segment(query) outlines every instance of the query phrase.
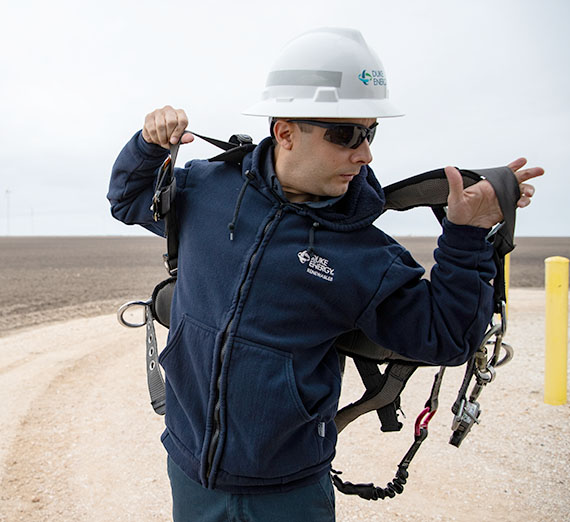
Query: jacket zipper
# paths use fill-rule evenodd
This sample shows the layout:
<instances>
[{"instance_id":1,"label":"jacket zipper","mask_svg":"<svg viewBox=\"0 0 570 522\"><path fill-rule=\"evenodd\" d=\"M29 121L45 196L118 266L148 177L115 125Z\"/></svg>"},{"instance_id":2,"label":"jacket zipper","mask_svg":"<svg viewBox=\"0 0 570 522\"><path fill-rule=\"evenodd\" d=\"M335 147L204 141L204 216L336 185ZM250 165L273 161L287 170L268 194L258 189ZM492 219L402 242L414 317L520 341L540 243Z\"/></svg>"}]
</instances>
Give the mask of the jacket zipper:
<instances>
[{"instance_id":1,"label":"jacket zipper","mask_svg":"<svg viewBox=\"0 0 570 522\"><path fill-rule=\"evenodd\" d=\"M255 259L260 249L264 239L269 229L276 219L280 217L282 213L282 207L280 207L272 218L268 222L264 228L257 247L250 257L246 272L238 290L236 306L234 312L225 329L222 336L222 346L219 358L220 365L216 385L216 402L214 408L214 430L208 446L207 457L206 481L209 482L213 466L214 457L218 448L221 425L220 418L220 398L222 382L222 370L223 364L228 348L228 337L233 325L242 295L243 289L247 280Z\"/></svg>"}]
</instances>

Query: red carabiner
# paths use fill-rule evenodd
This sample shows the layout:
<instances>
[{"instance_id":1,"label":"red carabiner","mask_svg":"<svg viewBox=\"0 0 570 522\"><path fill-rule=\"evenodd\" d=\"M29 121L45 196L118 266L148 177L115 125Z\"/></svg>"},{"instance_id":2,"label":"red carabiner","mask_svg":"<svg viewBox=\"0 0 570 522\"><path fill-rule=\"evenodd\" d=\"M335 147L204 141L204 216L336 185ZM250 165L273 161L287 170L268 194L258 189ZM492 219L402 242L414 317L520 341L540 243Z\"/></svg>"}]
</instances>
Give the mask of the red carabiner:
<instances>
[{"instance_id":1,"label":"red carabiner","mask_svg":"<svg viewBox=\"0 0 570 522\"><path fill-rule=\"evenodd\" d=\"M421 429L427 429L429 423L431 419L435 414L437 410L431 411L429 407L426 407L418 416L415 422L415 436L418 437L420 436Z\"/></svg>"}]
</instances>

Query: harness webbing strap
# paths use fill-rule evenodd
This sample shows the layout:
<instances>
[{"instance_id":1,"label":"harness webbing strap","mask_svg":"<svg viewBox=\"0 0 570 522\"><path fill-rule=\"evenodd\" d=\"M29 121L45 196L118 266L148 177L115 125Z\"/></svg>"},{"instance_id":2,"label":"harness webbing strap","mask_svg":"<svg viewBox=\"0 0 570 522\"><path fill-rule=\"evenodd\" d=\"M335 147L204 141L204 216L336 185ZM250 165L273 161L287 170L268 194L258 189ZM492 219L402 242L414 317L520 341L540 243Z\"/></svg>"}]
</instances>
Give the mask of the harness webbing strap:
<instances>
[{"instance_id":1,"label":"harness webbing strap","mask_svg":"<svg viewBox=\"0 0 570 522\"><path fill-rule=\"evenodd\" d=\"M373 483L367 483L355 484L348 481L344 481L338 476L343 473L335 470L331 470L331 474L332 480L336 488L344 494L355 495L367 500L375 500L389 498L394 498L396 494L401 494L407 481L408 475L408 468L410 464L423 442L428 437L428 426L429 422L437 410L438 397L445 369L442 366L435 376L430 396L426 404L425 410L421 412L416 421L414 441L400 462L394 479L384 488L375 486Z\"/></svg>"},{"instance_id":2,"label":"harness webbing strap","mask_svg":"<svg viewBox=\"0 0 570 522\"><path fill-rule=\"evenodd\" d=\"M387 402L386 404L378 407L376 411L381 424L381 431L388 432L399 431L403 425L398 420L397 410L400 406L400 394L405 384L394 376L398 369L391 367L386 369L384 375L381 374L378 364L372 361L355 358L355 365L358 371L367 391L373 393L381 393L385 400L380 403ZM390 375L393 370L394 374Z\"/></svg>"},{"instance_id":3,"label":"harness webbing strap","mask_svg":"<svg viewBox=\"0 0 570 522\"><path fill-rule=\"evenodd\" d=\"M520 197L520 191L517 178L509 167L498 167L496 168L472 170L460 169L465 189L485 178L491 184L496 194L503 216L502 225L494 231L493 244L499 256L503 257L514 248L514 231L515 227L517 202ZM411 177L384 187L384 191L386 199L384 210L393 210L402 211L417 207L431 207L440 221L443 215L442 210L447 204L447 199L449 192L449 186L443 169L438 169Z\"/></svg>"},{"instance_id":4,"label":"harness webbing strap","mask_svg":"<svg viewBox=\"0 0 570 522\"><path fill-rule=\"evenodd\" d=\"M216 161L226 161L232 163L240 163L244 156L251 151L257 146L250 143L245 143L247 144L242 144L224 152L207 160L211 162Z\"/></svg>"},{"instance_id":5,"label":"harness webbing strap","mask_svg":"<svg viewBox=\"0 0 570 522\"><path fill-rule=\"evenodd\" d=\"M147 382L152 406L156 413L160 415L164 415L166 402L165 383L159 368L157 342L152 313L150 305L146 305L145 308L146 332L146 352Z\"/></svg>"},{"instance_id":6,"label":"harness webbing strap","mask_svg":"<svg viewBox=\"0 0 570 522\"><path fill-rule=\"evenodd\" d=\"M181 142L170 145L170 155L159 170L152 207L155 219L164 219L167 242L167 252L163 257L168 271L172 277L162 282L155 288L150 305L145 306L147 383L152 405L156 413L161 415L165 415L165 383L159 368L157 344L154 323L154 319L164 326L169 328L170 314L170 308L177 271L178 243L178 225L175 202L176 194L176 179L174 175L174 169ZM192 132L192 134L224 150L227 157L233 154L241 160L255 146L251 144L251 138L246 135L234 135L226 142Z\"/></svg>"},{"instance_id":7,"label":"harness webbing strap","mask_svg":"<svg viewBox=\"0 0 570 522\"><path fill-rule=\"evenodd\" d=\"M153 202L153 211L155 220L164 219L165 223L165 232L167 240L167 252L163 257L168 271L173 277L177 271L178 245L178 222L176 214L176 180L174 176L174 169L181 141L179 142L170 146L170 156L163 164L159 170ZM190 131L184 131L183 135L189 133L225 151L224 153L209 160L213 161L218 160L240 162L246 154L255 148L250 137L243 134L232 135L228 142L209 137Z\"/></svg>"},{"instance_id":8,"label":"harness webbing strap","mask_svg":"<svg viewBox=\"0 0 570 522\"><path fill-rule=\"evenodd\" d=\"M178 143L170 146L170 156L163 164L159 170L152 207L155 221L164 219L165 225L165 232L167 240L167 254L163 255L168 272L172 275L176 274L177 266L178 242L178 229L175 206L176 190L176 180L174 176L174 168L180 144Z\"/></svg>"},{"instance_id":9,"label":"harness webbing strap","mask_svg":"<svg viewBox=\"0 0 570 522\"><path fill-rule=\"evenodd\" d=\"M237 135L233 135L228 142L205 136L197 133L193 131L187 131L184 133L189 132L193 135L198 137L207 142L225 151L233 149L242 144L240 140L250 141L248 142L251 143L251 139L249 136L241 134Z\"/></svg>"},{"instance_id":10,"label":"harness webbing strap","mask_svg":"<svg viewBox=\"0 0 570 522\"><path fill-rule=\"evenodd\" d=\"M364 395L357 401L342 408L335 417L335 423L339 433L351 422L365 413L383 408L393 403L399 396L407 381L416 369L416 365L393 363L389 363L383 375L380 371L377 362L360 358L354 357L355 364L366 388Z\"/></svg>"},{"instance_id":11,"label":"harness webbing strap","mask_svg":"<svg viewBox=\"0 0 570 522\"><path fill-rule=\"evenodd\" d=\"M494 261L497 268L497 274L493 283L494 291L494 305L496 314L500 312L501 303L506 300L504 274L504 256L514 249L514 234L516 219L517 202L520 197L520 190L517 178L509 167L498 167L496 168L472 170L459 169L463 179L464 187L468 187L481 180L487 180L492 186L496 194L503 217L503 221L491 231L487 239L494 245ZM384 187L384 191L386 199L384 210L393 210L402 211L418 207L427 206L431 208L437 219L441 222L445 216L445 209L449 192L449 185L443 169L438 169L411 177Z\"/></svg>"},{"instance_id":12,"label":"harness webbing strap","mask_svg":"<svg viewBox=\"0 0 570 522\"><path fill-rule=\"evenodd\" d=\"M500 167L496 168L476 170L473 171L491 184L496 194L503 216L503 226L497 230L493 244L498 255L502 258L514 249L514 234L516 219L517 202L520 197L520 190L518 181L513 172L509 167Z\"/></svg>"},{"instance_id":13,"label":"harness webbing strap","mask_svg":"<svg viewBox=\"0 0 570 522\"><path fill-rule=\"evenodd\" d=\"M173 200L171 204L171 210L164 216L167 242L167 253L162 256L169 273L174 276L176 274L178 266L177 264L178 256L178 225L175 205ZM176 186L175 185L176 181L173 178L171 187L175 190Z\"/></svg>"},{"instance_id":14,"label":"harness webbing strap","mask_svg":"<svg viewBox=\"0 0 570 522\"><path fill-rule=\"evenodd\" d=\"M449 186L445 174L444 169L437 169L414 176L387 186L383 188L386 199L384 210L392 210L403 211L418 207L442 207L447 205L447 199L449 192ZM477 183L482 178L474 171L459 169L463 179L464 188Z\"/></svg>"},{"instance_id":15,"label":"harness webbing strap","mask_svg":"<svg viewBox=\"0 0 570 522\"><path fill-rule=\"evenodd\" d=\"M435 375L430 396L427 401L425 405L431 412L435 412L438 408L438 399L441 386L443 380L443 376L445 372L445 367L441 366L439 371Z\"/></svg>"}]
</instances>

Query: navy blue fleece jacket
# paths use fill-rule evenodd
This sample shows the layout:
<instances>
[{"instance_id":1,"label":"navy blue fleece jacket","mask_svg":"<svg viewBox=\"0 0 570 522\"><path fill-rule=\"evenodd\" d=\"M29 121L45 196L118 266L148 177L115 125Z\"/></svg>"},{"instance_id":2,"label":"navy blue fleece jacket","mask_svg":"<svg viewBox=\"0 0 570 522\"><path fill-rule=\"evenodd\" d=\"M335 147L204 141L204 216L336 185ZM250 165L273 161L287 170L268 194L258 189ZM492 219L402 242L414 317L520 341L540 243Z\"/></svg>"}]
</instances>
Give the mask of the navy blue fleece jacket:
<instances>
[{"instance_id":1,"label":"navy blue fleece jacket","mask_svg":"<svg viewBox=\"0 0 570 522\"><path fill-rule=\"evenodd\" d=\"M404 356L436 364L460 365L475 351L492 313L492 247L485 240L486 230L444 222L430 282L422 278L424 271L404 248L372 224L381 212L385 196L371 169L367 165L351 183L345 197L322 208L288 203L269 183L267 158L273 151L271 139L265 139L239 166L222 162L193 161L176 171L179 230L179 273L173 300L169 340L160 358L167 380L166 427L162 440L170 456L187 475L205 487L237 492L281 491L313 482L329 471L337 437L334 421L341 385L338 357L332 346L338 335L359 328L372 340ZM154 223L150 209L157 168L168 154L163 148L147 144L138 132L121 152L114 166L108 195L114 217L128 224L139 224L158 234L164 234L163 223ZM233 240L229 239L228 223L234 224Z\"/></svg>"}]
</instances>

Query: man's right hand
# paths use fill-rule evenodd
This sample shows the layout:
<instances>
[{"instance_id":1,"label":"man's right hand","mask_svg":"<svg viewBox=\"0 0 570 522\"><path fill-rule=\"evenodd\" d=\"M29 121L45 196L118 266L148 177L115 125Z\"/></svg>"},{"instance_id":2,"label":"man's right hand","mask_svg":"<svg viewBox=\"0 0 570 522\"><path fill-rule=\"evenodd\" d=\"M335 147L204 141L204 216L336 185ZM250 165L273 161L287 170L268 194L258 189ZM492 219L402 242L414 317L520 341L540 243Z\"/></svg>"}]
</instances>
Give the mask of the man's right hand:
<instances>
[{"instance_id":1,"label":"man's right hand","mask_svg":"<svg viewBox=\"0 0 570 522\"><path fill-rule=\"evenodd\" d=\"M180 109L175 109L167 104L165 107L156 110L146 115L142 135L143 139L148 143L153 143L159 145L165 149L169 149L171 144L182 143L189 143L194 140L194 136L189 133L183 134L188 124L188 119L184 110Z\"/></svg>"}]
</instances>

